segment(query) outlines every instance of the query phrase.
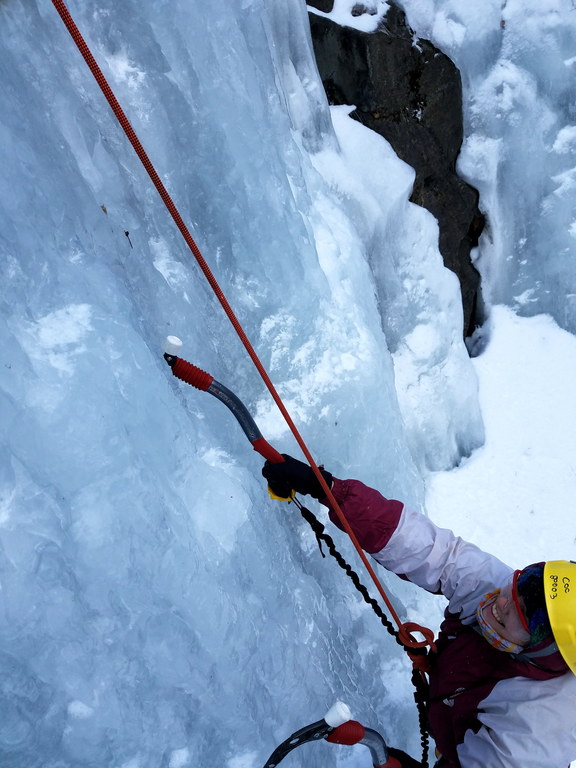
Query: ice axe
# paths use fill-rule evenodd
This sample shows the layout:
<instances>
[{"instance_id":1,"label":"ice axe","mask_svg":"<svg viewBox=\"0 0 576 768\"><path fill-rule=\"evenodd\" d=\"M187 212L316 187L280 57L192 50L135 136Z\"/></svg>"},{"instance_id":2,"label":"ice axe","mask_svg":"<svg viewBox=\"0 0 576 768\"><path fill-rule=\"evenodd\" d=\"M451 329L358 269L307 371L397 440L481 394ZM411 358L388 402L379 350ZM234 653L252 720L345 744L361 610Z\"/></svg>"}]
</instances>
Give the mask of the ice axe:
<instances>
[{"instance_id":1,"label":"ice axe","mask_svg":"<svg viewBox=\"0 0 576 768\"><path fill-rule=\"evenodd\" d=\"M399 761L394 757L390 755L385 740L377 731L367 728L360 723L351 719L350 707L338 700L328 711L322 719L304 727L294 733L290 736L276 748L262 768L274 768L294 749L305 743L323 739L332 743L351 746L357 744L362 744L368 747L370 751L374 768L401 768Z\"/></svg>"},{"instance_id":2,"label":"ice axe","mask_svg":"<svg viewBox=\"0 0 576 768\"><path fill-rule=\"evenodd\" d=\"M241 400L229 389L218 381L210 374L185 360L179 356L182 345L182 341L177 336L167 336L164 345L164 358L171 368L173 375L192 386L202 391L206 391L225 404L234 415L243 431L255 450L264 458L274 464L284 462L283 456L266 441L248 410ZM285 501L287 498L278 496L269 489L269 493L272 498ZM293 499L294 494L287 499Z\"/></svg>"}]
</instances>

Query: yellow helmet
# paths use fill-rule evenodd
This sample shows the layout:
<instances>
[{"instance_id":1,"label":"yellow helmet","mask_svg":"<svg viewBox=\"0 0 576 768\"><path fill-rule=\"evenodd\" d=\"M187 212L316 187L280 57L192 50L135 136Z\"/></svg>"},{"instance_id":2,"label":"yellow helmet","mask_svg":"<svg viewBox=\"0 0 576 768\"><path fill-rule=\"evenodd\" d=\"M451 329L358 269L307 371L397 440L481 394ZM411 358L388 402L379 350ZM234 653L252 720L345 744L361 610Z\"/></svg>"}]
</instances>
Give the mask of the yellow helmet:
<instances>
[{"instance_id":1,"label":"yellow helmet","mask_svg":"<svg viewBox=\"0 0 576 768\"><path fill-rule=\"evenodd\" d=\"M544 568L544 581L546 606L553 634L559 650L562 656L574 674L576 674L576 562L560 560L546 562Z\"/></svg>"}]
</instances>

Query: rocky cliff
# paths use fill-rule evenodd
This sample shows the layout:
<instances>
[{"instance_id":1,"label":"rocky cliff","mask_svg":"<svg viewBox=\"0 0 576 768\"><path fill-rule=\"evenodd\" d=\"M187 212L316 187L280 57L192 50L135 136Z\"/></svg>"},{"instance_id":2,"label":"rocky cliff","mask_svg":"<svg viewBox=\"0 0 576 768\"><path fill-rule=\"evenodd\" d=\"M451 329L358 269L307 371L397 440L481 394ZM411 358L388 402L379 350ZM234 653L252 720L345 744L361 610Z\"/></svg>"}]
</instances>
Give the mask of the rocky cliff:
<instances>
[{"instance_id":1,"label":"rocky cliff","mask_svg":"<svg viewBox=\"0 0 576 768\"><path fill-rule=\"evenodd\" d=\"M463 136L461 79L455 64L427 40L419 39L407 25L404 12L392 3L376 32L368 33L334 23L331 19L310 12L311 31L318 66L330 104L352 104L357 107L351 116L389 140L399 157L417 171L411 200L426 208L437 218L439 225L439 247L446 266L457 274L461 284L464 315L464 335L471 334L480 319L480 277L470 257L484 226L484 218L478 207L478 192L456 174L456 162ZM313 0L308 4L326 13L332 10L333 0ZM367 5L358 3L352 11L353 15L375 12Z\"/></svg>"}]
</instances>

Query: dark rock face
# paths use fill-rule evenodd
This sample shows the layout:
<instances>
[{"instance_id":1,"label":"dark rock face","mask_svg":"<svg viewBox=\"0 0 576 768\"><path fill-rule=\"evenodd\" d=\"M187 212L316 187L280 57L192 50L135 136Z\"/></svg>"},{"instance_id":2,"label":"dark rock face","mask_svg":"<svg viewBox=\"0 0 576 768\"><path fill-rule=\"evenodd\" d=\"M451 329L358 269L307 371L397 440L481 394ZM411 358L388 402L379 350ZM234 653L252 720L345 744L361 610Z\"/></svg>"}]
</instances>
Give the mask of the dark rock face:
<instances>
[{"instance_id":1,"label":"dark rock face","mask_svg":"<svg viewBox=\"0 0 576 768\"><path fill-rule=\"evenodd\" d=\"M480 276L470 260L470 250L477 245L485 220L478 207L478 192L456 175L455 167L463 136L461 78L453 62L428 41L419 39L407 25L403 11L392 4L379 30L370 34L336 24L329 19L310 13L311 31L318 66L330 104L356 104L353 117L388 140L400 158L416 169L416 177L411 200L429 210L439 221L439 248L446 266L458 275L461 284L464 313L464 335L470 335L480 320ZM333 0L314 0L310 4L325 12L332 10ZM354 13L370 12L369 4L357 3Z\"/></svg>"}]
</instances>

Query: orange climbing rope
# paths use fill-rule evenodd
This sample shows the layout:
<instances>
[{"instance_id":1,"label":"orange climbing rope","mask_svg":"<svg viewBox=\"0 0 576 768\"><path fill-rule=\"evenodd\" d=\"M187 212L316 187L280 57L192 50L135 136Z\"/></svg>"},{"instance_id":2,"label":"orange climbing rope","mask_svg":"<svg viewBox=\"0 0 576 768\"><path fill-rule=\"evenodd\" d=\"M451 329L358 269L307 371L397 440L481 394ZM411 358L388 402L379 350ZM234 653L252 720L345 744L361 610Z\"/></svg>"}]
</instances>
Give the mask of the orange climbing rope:
<instances>
[{"instance_id":1,"label":"orange climbing rope","mask_svg":"<svg viewBox=\"0 0 576 768\"><path fill-rule=\"evenodd\" d=\"M74 21L63 0L52 0L53 4L103 93L138 157L156 188L161 198L238 335L311 467L314 471L331 505L349 536L378 591L398 627L398 636L407 649L420 649L433 645L433 636L430 630L413 623L402 623L333 495L265 369L189 231L171 197L160 178L106 79ZM425 639L421 642L412 637L411 632L421 633Z\"/></svg>"}]
</instances>

